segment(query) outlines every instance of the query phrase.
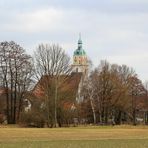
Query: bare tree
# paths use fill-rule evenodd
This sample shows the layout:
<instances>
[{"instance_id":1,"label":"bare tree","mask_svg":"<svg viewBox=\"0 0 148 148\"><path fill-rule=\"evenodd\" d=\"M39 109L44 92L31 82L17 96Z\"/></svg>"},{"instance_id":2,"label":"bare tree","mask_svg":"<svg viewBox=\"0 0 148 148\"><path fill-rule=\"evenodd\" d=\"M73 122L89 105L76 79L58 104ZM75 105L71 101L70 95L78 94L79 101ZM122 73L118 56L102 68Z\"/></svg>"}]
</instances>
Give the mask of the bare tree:
<instances>
[{"instance_id":1,"label":"bare tree","mask_svg":"<svg viewBox=\"0 0 148 148\"><path fill-rule=\"evenodd\" d=\"M138 124L136 122L136 115L137 103L136 101L138 97L143 95L145 96L147 92L146 91L143 84L142 84L141 80L136 77L131 77L129 80L130 84L129 87L130 85L129 90L129 95L131 98L131 113L133 125L134 125Z\"/></svg>"},{"instance_id":2,"label":"bare tree","mask_svg":"<svg viewBox=\"0 0 148 148\"><path fill-rule=\"evenodd\" d=\"M57 110L58 92L59 92L58 89L59 87L70 73L71 72L70 59L70 58L60 46L58 45L52 44L54 45L44 44L40 44L35 52L35 74L38 79L39 80L43 80L44 82L45 83L39 86L44 90L44 91L46 95L45 100L47 101L45 101L47 109L47 117L48 123L49 123L54 120L54 126L56 127L57 125ZM52 112L49 107L54 108L54 112L55 113L50 113ZM61 77L65 77L63 78L61 80ZM53 115L54 114L54 118L53 120Z\"/></svg>"},{"instance_id":3,"label":"bare tree","mask_svg":"<svg viewBox=\"0 0 148 148\"><path fill-rule=\"evenodd\" d=\"M32 70L31 59L31 57L25 53L25 50L17 44L15 42L11 41L12 42L1 42L0 45L0 64L1 82L2 86L6 89L6 99L7 113L7 117L8 123L16 123L16 114L18 119L19 118L19 114L22 106L22 99L23 95L27 89L30 83Z\"/></svg>"},{"instance_id":4,"label":"bare tree","mask_svg":"<svg viewBox=\"0 0 148 148\"><path fill-rule=\"evenodd\" d=\"M92 81L90 77L89 78L85 80L83 86L82 90L81 95L84 96L85 102L87 98L88 99L90 103L91 108L93 115L93 123L96 124L96 115L95 102L95 98L94 100L95 94L95 89L93 83L92 85Z\"/></svg>"},{"instance_id":5,"label":"bare tree","mask_svg":"<svg viewBox=\"0 0 148 148\"><path fill-rule=\"evenodd\" d=\"M138 78L134 70L124 65L111 64L106 61L101 61L99 67L94 70L89 77L88 81L89 81L88 85L84 86L85 90L85 94L87 92L86 98L90 98L90 101L93 114L93 118L96 117L96 121L99 122L103 124L108 124L108 120L112 120L112 123L119 124L124 120L127 120L127 116L131 119L135 125L136 113L136 97L141 95L144 91L143 86L141 82Z\"/></svg>"},{"instance_id":6,"label":"bare tree","mask_svg":"<svg viewBox=\"0 0 148 148\"><path fill-rule=\"evenodd\" d=\"M145 89L146 93L145 99L146 101L146 106L145 119L145 123L147 126L148 122L148 82L147 80L144 84Z\"/></svg>"}]
</instances>

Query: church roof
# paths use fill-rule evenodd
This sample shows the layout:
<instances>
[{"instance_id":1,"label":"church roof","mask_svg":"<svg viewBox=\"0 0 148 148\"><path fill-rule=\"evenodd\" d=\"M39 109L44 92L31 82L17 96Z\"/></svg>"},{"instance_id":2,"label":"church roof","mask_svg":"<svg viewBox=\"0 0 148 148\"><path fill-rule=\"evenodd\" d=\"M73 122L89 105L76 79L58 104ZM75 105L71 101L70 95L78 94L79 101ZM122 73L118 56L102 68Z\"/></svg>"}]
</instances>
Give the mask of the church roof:
<instances>
[{"instance_id":1,"label":"church roof","mask_svg":"<svg viewBox=\"0 0 148 148\"><path fill-rule=\"evenodd\" d=\"M80 56L86 55L86 53L82 48L81 50L77 49L74 51L74 56L77 56L82 55Z\"/></svg>"},{"instance_id":2,"label":"church roof","mask_svg":"<svg viewBox=\"0 0 148 148\"><path fill-rule=\"evenodd\" d=\"M78 47L74 52L74 56L85 56L86 54L85 50L82 48L82 41L80 36L78 42Z\"/></svg>"},{"instance_id":3,"label":"church roof","mask_svg":"<svg viewBox=\"0 0 148 148\"><path fill-rule=\"evenodd\" d=\"M60 100L65 100L65 101L69 100L73 101L75 100L79 85L80 82L82 77L82 73L73 73L70 75L62 75L59 77L59 81L61 81L61 83L58 88L58 89L60 93ZM52 88L54 84L53 85L54 81L53 83L55 77L54 76L50 76L44 75L39 81L36 85L34 89L33 90L33 94L38 98L43 99L45 97L45 93L47 88L46 89L47 85L47 81L49 84L49 86L47 87L51 88L49 92L49 94L51 93L52 95L53 91L52 93Z\"/></svg>"}]
</instances>

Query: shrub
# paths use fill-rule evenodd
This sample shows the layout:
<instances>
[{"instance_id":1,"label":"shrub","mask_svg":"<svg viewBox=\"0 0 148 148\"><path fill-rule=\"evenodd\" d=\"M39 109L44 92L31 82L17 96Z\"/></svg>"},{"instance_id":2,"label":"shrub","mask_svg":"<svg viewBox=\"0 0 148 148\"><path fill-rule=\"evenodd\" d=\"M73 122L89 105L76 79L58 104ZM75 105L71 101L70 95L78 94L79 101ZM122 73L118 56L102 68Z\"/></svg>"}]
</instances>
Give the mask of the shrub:
<instances>
[{"instance_id":1,"label":"shrub","mask_svg":"<svg viewBox=\"0 0 148 148\"><path fill-rule=\"evenodd\" d=\"M21 113L20 119L19 123L24 126L31 127L40 127L38 128L44 127L45 121L44 117L43 116L43 115L38 112L35 112L31 111L29 112L25 112Z\"/></svg>"},{"instance_id":2,"label":"shrub","mask_svg":"<svg viewBox=\"0 0 148 148\"><path fill-rule=\"evenodd\" d=\"M0 114L0 124L2 124L5 120L5 116L2 114Z\"/></svg>"}]
</instances>

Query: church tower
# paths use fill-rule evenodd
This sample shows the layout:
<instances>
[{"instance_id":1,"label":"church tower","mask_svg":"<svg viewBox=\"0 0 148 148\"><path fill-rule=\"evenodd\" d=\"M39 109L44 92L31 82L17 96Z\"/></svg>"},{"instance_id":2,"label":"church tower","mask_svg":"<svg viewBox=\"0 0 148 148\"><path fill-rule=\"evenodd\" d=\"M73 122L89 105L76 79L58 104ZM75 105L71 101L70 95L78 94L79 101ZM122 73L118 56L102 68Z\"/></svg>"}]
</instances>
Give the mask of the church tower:
<instances>
[{"instance_id":1,"label":"church tower","mask_svg":"<svg viewBox=\"0 0 148 148\"><path fill-rule=\"evenodd\" d=\"M73 67L73 72L80 73L84 73L82 74L87 75L88 71L88 63L87 56L85 51L82 47L82 43L81 36L79 36L78 44L78 48L74 51L73 58L73 62L72 69Z\"/></svg>"}]
</instances>

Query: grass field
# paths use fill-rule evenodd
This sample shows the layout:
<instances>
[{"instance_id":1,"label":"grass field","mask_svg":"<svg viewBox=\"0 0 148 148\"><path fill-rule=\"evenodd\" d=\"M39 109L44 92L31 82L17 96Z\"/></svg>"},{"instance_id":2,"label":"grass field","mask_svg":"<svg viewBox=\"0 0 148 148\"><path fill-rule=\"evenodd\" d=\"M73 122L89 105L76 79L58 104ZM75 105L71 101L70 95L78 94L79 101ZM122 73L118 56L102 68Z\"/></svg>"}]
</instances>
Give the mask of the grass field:
<instances>
[{"instance_id":1,"label":"grass field","mask_svg":"<svg viewBox=\"0 0 148 148\"><path fill-rule=\"evenodd\" d=\"M148 127L146 126L138 126L134 127L130 126L115 126L113 127L109 126L97 127L93 127L87 126L89 127L85 127L63 128L55 128L51 129L47 128L28 128L4 127L0 128L0 148L148 148Z\"/></svg>"}]
</instances>

